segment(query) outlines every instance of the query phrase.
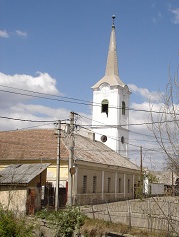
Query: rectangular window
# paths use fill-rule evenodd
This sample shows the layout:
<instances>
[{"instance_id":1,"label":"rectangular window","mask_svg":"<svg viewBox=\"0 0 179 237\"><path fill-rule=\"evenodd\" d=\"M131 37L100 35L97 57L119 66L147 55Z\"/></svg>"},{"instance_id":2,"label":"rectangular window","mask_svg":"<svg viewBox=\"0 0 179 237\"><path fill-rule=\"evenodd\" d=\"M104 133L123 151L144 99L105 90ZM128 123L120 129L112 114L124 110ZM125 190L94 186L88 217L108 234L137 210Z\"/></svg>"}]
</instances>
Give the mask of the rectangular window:
<instances>
[{"instance_id":1,"label":"rectangular window","mask_svg":"<svg viewBox=\"0 0 179 237\"><path fill-rule=\"evenodd\" d=\"M93 193L96 193L96 189L97 177L95 176L93 176Z\"/></svg>"},{"instance_id":2,"label":"rectangular window","mask_svg":"<svg viewBox=\"0 0 179 237\"><path fill-rule=\"evenodd\" d=\"M121 179L119 179L118 188L120 189L118 190L120 194L122 192L121 181Z\"/></svg>"},{"instance_id":3,"label":"rectangular window","mask_svg":"<svg viewBox=\"0 0 179 237\"><path fill-rule=\"evenodd\" d=\"M108 178L108 193L110 193L111 180L111 178Z\"/></svg>"},{"instance_id":4,"label":"rectangular window","mask_svg":"<svg viewBox=\"0 0 179 237\"><path fill-rule=\"evenodd\" d=\"M86 193L87 191L87 176L85 176L87 175L83 176L83 193Z\"/></svg>"},{"instance_id":5,"label":"rectangular window","mask_svg":"<svg viewBox=\"0 0 179 237\"><path fill-rule=\"evenodd\" d=\"M128 179L128 181L127 188L129 194L130 192L130 179Z\"/></svg>"}]
</instances>

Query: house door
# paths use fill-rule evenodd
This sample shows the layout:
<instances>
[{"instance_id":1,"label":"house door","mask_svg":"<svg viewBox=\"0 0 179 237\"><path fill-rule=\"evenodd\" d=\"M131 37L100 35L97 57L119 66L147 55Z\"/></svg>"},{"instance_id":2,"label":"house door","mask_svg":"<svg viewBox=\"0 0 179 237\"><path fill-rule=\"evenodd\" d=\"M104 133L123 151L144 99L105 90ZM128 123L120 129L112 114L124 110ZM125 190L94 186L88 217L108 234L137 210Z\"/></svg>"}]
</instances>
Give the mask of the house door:
<instances>
[{"instance_id":1,"label":"house door","mask_svg":"<svg viewBox=\"0 0 179 237\"><path fill-rule=\"evenodd\" d=\"M36 206L35 208L36 201L36 197L37 197L36 193L36 189L28 189L27 203L27 207L26 211L28 215L34 215L35 213L35 212Z\"/></svg>"}]
</instances>

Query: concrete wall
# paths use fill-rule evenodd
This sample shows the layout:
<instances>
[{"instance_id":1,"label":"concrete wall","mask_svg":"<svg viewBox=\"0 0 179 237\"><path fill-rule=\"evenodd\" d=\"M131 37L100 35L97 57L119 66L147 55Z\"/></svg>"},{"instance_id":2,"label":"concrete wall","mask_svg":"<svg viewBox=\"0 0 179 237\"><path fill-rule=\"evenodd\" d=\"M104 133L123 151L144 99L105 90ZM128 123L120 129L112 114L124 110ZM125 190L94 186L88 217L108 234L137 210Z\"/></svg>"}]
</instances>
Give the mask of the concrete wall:
<instances>
[{"instance_id":1,"label":"concrete wall","mask_svg":"<svg viewBox=\"0 0 179 237\"><path fill-rule=\"evenodd\" d=\"M9 209L7 210L12 210L16 212L20 212L24 214L26 213L26 206L27 192L27 188L25 187L18 188L18 190L16 190L16 187L10 187L12 188L5 187L1 187L0 190L0 202L4 208Z\"/></svg>"}]
</instances>

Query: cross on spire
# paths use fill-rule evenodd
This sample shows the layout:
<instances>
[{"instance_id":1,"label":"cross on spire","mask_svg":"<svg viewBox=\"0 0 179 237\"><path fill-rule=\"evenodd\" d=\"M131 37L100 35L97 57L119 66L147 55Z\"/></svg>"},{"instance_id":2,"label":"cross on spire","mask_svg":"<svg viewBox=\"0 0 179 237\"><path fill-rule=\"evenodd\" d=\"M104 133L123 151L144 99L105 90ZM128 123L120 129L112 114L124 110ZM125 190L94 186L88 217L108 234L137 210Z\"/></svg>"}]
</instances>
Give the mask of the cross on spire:
<instances>
[{"instance_id":1,"label":"cross on spire","mask_svg":"<svg viewBox=\"0 0 179 237\"><path fill-rule=\"evenodd\" d=\"M114 22L115 17L116 18L114 14L112 17L112 24L113 22L112 27L115 27Z\"/></svg>"}]
</instances>

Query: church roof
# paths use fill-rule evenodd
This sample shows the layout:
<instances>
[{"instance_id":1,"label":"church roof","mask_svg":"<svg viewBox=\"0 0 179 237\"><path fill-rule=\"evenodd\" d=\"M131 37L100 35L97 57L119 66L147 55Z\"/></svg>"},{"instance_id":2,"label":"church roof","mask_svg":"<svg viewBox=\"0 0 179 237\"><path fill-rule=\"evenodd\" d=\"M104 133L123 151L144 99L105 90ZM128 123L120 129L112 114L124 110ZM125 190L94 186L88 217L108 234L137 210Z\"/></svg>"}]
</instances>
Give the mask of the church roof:
<instances>
[{"instance_id":1,"label":"church roof","mask_svg":"<svg viewBox=\"0 0 179 237\"><path fill-rule=\"evenodd\" d=\"M0 163L26 163L42 162L48 163L53 161L56 162L57 152L57 136L54 129L35 129L33 130L18 130L14 131L0 132ZM78 134L74 134L75 143L74 152L74 158L77 160L100 164L111 165L125 168L129 169L138 170L137 166L111 149L101 142L93 140L85 136ZM60 156L62 160L68 161L69 153L68 145L69 141L69 135L66 134L62 134L60 142Z\"/></svg>"},{"instance_id":2,"label":"church roof","mask_svg":"<svg viewBox=\"0 0 179 237\"><path fill-rule=\"evenodd\" d=\"M110 39L108 54L106 66L106 69L105 76L95 84L92 88L92 89L96 89L97 88L103 83L107 83L111 86L119 86L117 85L124 87L125 85L122 81L119 76L118 69L117 51L116 46L116 42L115 27L114 22L115 16L113 16L113 21L111 34Z\"/></svg>"}]
</instances>

